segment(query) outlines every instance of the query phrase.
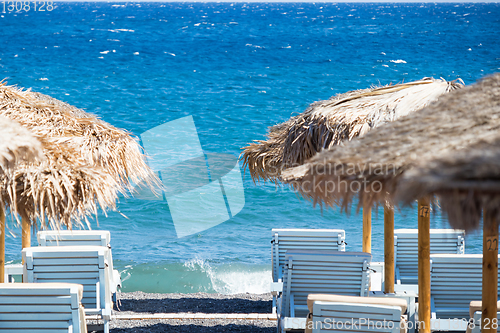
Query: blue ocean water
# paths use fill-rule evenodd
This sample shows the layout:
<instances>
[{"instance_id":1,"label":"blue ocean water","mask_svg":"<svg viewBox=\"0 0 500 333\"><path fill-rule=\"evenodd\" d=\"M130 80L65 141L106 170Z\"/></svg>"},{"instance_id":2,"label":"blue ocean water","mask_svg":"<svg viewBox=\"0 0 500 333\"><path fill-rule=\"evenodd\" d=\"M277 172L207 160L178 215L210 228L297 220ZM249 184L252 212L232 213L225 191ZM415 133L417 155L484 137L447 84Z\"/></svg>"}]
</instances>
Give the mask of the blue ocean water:
<instances>
[{"instance_id":1,"label":"blue ocean water","mask_svg":"<svg viewBox=\"0 0 500 333\"><path fill-rule=\"evenodd\" d=\"M263 139L268 127L303 111L311 103L345 91L383 84L414 80L429 76L450 80L461 78L469 84L486 75L500 70L500 4L468 3L415 4L383 3L135 3L100 2L72 3L56 2L52 11L8 11L0 14L0 79L6 78L7 82L45 93L91 112L114 125L128 130L136 135L168 121L191 115L194 119L203 149L208 152L238 155L243 147L253 140ZM321 211L286 188L277 188L272 184L253 184L247 171L244 180L246 205L243 210L228 221L198 234L177 239L167 202L122 198L117 211L101 215L92 227L111 230L115 265L122 273L124 291L141 290L151 292L266 292L270 278L270 231L272 227L341 228L346 230L348 250L361 251L361 216L354 211L348 214L332 209ZM373 212L373 260L383 260L383 209ZM7 261L20 262L21 241L19 229L11 227L12 234L7 237ZM417 228L416 208L405 208L396 213L395 224L397 228ZM466 253L481 253L481 234L473 233L466 237ZM431 228L449 228L445 218L437 208L431 218Z\"/></svg>"}]
</instances>

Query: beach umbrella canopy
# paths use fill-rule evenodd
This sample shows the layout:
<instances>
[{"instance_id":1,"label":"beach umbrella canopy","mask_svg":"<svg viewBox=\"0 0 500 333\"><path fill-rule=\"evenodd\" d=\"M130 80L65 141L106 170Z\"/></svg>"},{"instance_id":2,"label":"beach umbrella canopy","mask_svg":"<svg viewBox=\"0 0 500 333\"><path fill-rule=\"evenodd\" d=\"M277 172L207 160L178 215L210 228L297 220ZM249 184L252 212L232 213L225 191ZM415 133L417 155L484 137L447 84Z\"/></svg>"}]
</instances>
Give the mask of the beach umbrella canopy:
<instances>
[{"instance_id":1,"label":"beach umbrella canopy","mask_svg":"<svg viewBox=\"0 0 500 333\"><path fill-rule=\"evenodd\" d=\"M294 117L283 123L270 127L267 140L255 142L244 148L241 158L248 168L254 181L261 180L279 181L281 173L284 169L302 164L321 150L330 148L343 142L365 134L373 128L407 115L422 108L442 95L463 85L457 81L448 82L443 79L424 78L418 81L374 88L352 91L334 96L328 100L313 103L301 114Z\"/></svg>"},{"instance_id":2,"label":"beach umbrella canopy","mask_svg":"<svg viewBox=\"0 0 500 333\"><path fill-rule=\"evenodd\" d=\"M287 170L283 174L284 181L290 184L306 197L321 205L339 205L347 209L355 197L367 204L390 202L395 203L394 196L397 192L398 185L405 173L419 165L427 165L427 160L433 160L437 157L450 156L457 158L456 152L464 153L463 148L483 144L496 137L500 122L500 118L495 107L489 107L498 101L488 87L498 80L499 74L483 80L476 84L443 96L437 101L422 110L380 127L363 136L329 150L322 151L301 166ZM449 220L453 227L467 229L471 226L458 220ZM459 107L469 100L473 101L466 107Z\"/></svg>"},{"instance_id":3,"label":"beach umbrella canopy","mask_svg":"<svg viewBox=\"0 0 500 333\"><path fill-rule=\"evenodd\" d=\"M123 187L104 168L90 165L80 152L71 145L63 142L56 143L40 139L43 149L43 159L18 163L12 170L8 176L0 176L0 195L3 202L15 216L19 214L22 218L32 222L39 221L41 228L59 229L62 225L71 229L73 225L90 226L86 216L98 214L98 206L105 211L109 209L114 209L118 194L123 191Z\"/></svg>"},{"instance_id":4,"label":"beach umbrella canopy","mask_svg":"<svg viewBox=\"0 0 500 333\"><path fill-rule=\"evenodd\" d=\"M5 179L11 175L17 164L23 161L35 160L39 159L43 156L41 143L27 130L22 127L18 124L4 117L0 117L0 179ZM4 201L0 198L0 283L4 283L5 249L5 214ZM0 196L2 190L0 181Z\"/></svg>"},{"instance_id":5,"label":"beach umbrella canopy","mask_svg":"<svg viewBox=\"0 0 500 333\"><path fill-rule=\"evenodd\" d=\"M152 184L156 179L152 171L147 165L143 152L137 140L126 131L115 127L80 109L46 95L21 89L1 83L0 88L0 114L18 122L39 137L43 137L52 142L64 142L80 151L89 165L102 167L123 186L131 188L132 183L139 183L144 180Z\"/></svg>"},{"instance_id":6,"label":"beach umbrella canopy","mask_svg":"<svg viewBox=\"0 0 500 333\"><path fill-rule=\"evenodd\" d=\"M3 174L7 173L19 162L26 160L32 160L42 157L42 147L40 142L26 129L19 125L19 124L4 117L0 116L0 173Z\"/></svg>"},{"instance_id":7,"label":"beach umbrella canopy","mask_svg":"<svg viewBox=\"0 0 500 333\"><path fill-rule=\"evenodd\" d=\"M5 188L4 195L12 211L21 215L23 230L23 248L30 245L30 228L38 219L43 227L48 226L56 228L63 224L70 228L73 223L90 226L86 216L96 214L99 206L104 210L114 207L119 192L125 193L132 188L132 184L143 182L151 186L159 184L151 169L147 166L145 157L137 141L127 132L112 126L94 116L65 103L42 94L16 88L0 82L0 114L19 123L43 141L45 155L48 159L40 165L22 165L16 169L16 175Z\"/></svg>"},{"instance_id":8,"label":"beach umbrella canopy","mask_svg":"<svg viewBox=\"0 0 500 333\"><path fill-rule=\"evenodd\" d=\"M319 153L302 166L285 171L282 178L305 196L322 205L339 205L348 210L354 196L364 203L387 202L396 203L398 196L408 202L419 197L419 321L426 323L425 332L430 332L430 287L428 195L435 193L441 196L452 227L469 229L477 226L481 209L485 209L485 235L498 244L498 202L491 190L498 175L498 163L495 167L495 155L498 150L500 122L500 75L496 74L460 91L450 93L421 111L375 129L366 135L341 146ZM482 261L489 260L489 268L494 267L483 282L483 299L489 309L482 315L490 320L496 317L497 260L498 246ZM480 164L481 159L489 160L487 164ZM480 169L469 173L475 166Z\"/></svg>"}]
</instances>

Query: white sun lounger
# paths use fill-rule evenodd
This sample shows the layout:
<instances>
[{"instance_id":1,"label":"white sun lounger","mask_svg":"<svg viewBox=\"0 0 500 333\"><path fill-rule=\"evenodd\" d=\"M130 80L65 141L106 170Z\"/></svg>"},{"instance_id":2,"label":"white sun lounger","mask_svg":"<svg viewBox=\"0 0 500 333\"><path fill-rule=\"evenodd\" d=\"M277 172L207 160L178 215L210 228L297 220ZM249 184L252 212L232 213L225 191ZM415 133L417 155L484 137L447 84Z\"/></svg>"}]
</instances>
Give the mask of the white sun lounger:
<instances>
[{"instance_id":1,"label":"white sun lounger","mask_svg":"<svg viewBox=\"0 0 500 333\"><path fill-rule=\"evenodd\" d=\"M82 285L63 283L48 283L42 284L20 283L4 283L0 285L0 332L34 333L42 332L61 333L87 333L84 311L81 302L83 291Z\"/></svg>"},{"instance_id":2,"label":"white sun lounger","mask_svg":"<svg viewBox=\"0 0 500 333\"><path fill-rule=\"evenodd\" d=\"M287 251L306 250L329 251L345 251L345 231L338 229L272 229L271 251L272 255L272 273L273 281L271 284L271 291L273 294L273 313L276 313L276 307L277 295L282 292L283 288L282 278L285 262L285 255Z\"/></svg>"},{"instance_id":3,"label":"white sun lounger","mask_svg":"<svg viewBox=\"0 0 500 333\"><path fill-rule=\"evenodd\" d=\"M404 299L381 297L368 297L346 296L318 294L309 294L307 301L309 312L305 333L316 333L336 331L345 332L377 332L400 333L402 328L406 327L404 320L402 316L406 311L407 303Z\"/></svg>"},{"instance_id":4,"label":"white sun lounger","mask_svg":"<svg viewBox=\"0 0 500 333\"><path fill-rule=\"evenodd\" d=\"M469 312L470 301L480 300L482 297L482 254L465 254L461 255L445 254L439 254L437 255L431 255L431 327L432 331L465 331L467 327L467 321L470 319Z\"/></svg>"},{"instance_id":5,"label":"white sun lounger","mask_svg":"<svg viewBox=\"0 0 500 333\"><path fill-rule=\"evenodd\" d=\"M109 248L107 260L111 274L110 289L113 296L113 301L116 302L116 294L119 288L121 288L121 277L119 271L113 269L113 263L110 242L110 232L105 230L51 230L49 231L39 231L37 234L38 242L39 246L103 246Z\"/></svg>"},{"instance_id":6,"label":"white sun lounger","mask_svg":"<svg viewBox=\"0 0 500 333\"><path fill-rule=\"evenodd\" d=\"M395 279L397 286L395 286L396 290L412 290L418 294L418 229L396 229L394 234L395 254ZM463 230L441 229L430 229L430 236L431 254L464 254L465 234ZM402 285L413 285L411 286L399 286Z\"/></svg>"},{"instance_id":7,"label":"white sun lounger","mask_svg":"<svg viewBox=\"0 0 500 333\"><path fill-rule=\"evenodd\" d=\"M22 255L25 263L23 275L24 281L31 283L45 283L50 282L63 283L74 283L83 285L83 293L82 302L86 314L96 314L101 316L104 322L104 329L105 333L109 333L109 322L112 310L111 295L109 288L109 270L107 264L107 248L100 246L64 246L59 247L32 247L23 249Z\"/></svg>"},{"instance_id":8,"label":"white sun lounger","mask_svg":"<svg viewBox=\"0 0 500 333\"><path fill-rule=\"evenodd\" d=\"M350 296L367 296L369 285L369 266L371 259L371 255L367 253L331 251L322 252L312 251L288 251L285 257L286 263L283 278L283 293L278 303L278 312L279 328L283 331L295 329L304 329L308 312L307 303L307 295L312 294L334 294Z\"/></svg>"},{"instance_id":9,"label":"white sun lounger","mask_svg":"<svg viewBox=\"0 0 500 333\"><path fill-rule=\"evenodd\" d=\"M307 250L326 251L345 251L345 231L338 229L272 229L272 270L273 282L278 282L282 278L285 262L285 255L287 251Z\"/></svg>"}]
</instances>

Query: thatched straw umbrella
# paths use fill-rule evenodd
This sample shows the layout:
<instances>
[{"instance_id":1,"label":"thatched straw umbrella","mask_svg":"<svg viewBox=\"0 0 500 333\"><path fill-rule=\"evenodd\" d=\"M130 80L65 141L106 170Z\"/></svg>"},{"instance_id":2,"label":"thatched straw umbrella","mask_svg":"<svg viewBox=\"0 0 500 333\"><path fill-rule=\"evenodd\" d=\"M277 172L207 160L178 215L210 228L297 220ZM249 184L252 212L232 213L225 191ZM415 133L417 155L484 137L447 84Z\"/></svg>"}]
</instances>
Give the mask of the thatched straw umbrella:
<instances>
[{"instance_id":1,"label":"thatched straw umbrella","mask_svg":"<svg viewBox=\"0 0 500 333\"><path fill-rule=\"evenodd\" d=\"M148 167L139 144L128 132L117 128L71 105L42 94L20 89L0 83L0 114L17 121L36 135L42 137L49 137L55 142L62 140L82 151L83 156L89 164L103 167L118 181L124 186L128 187L133 183L138 183L142 180L154 180L153 173Z\"/></svg>"},{"instance_id":2,"label":"thatched straw umbrella","mask_svg":"<svg viewBox=\"0 0 500 333\"><path fill-rule=\"evenodd\" d=\"M27 130L23 128L18 124L5 118L0 116L0 178L7 177L12 174L13 170L17 164L23 161L40 159L42 156L42 148L40 142ZM5 210L3 204L3 200L0 200L0 283L4 283L5 251Z\"/></svg>"},{"instance_id":3,"label":"thatched straw umbrella","mask_svg":"<svg viewBox=\"0 0 500 333\"><path fill-rule=\"evenodd\" d=\"M430 332L429 194L435 193L442 194L443 206L449 214L452 227L469 229L478 225L481 208L486 210L484 237L498 237L497 221L499 217L498 200L493 194L498 193L495 183L486 178L495 173L498 179L498 166L494 157L500 138L500 73L461 90L444 96L437 102L420 111L374 130L362 137L328 151L318 154L304 165L284 172L283 177L305 196L322 205L339 205L348 209L354 197L369 205L375 202L396 202L394 198L400 193L408 201L419 196L419 321L425 323L424 332ZM486 287L495 296L497 274L494 268L483 286L485 317L496 318L496 295L493 303L484 293ZM483 261L491 260L496 268L498 248L485 256ZM475 154L489 161L485 166L479 160L474 160ZM478 151L484 147L495 147L485 152ZM422 175L422 184L417 180ZM473 170L475 165L479 165L478 169ZM459 211L454 215L453 210Z\"/></svg>"},{"instance_id":4,"label":"thatched straw umbrella","mask_svg":"<svg viewBox=\"0 0 500 333\"><path fill-rule=\"evenodd\" d=\"M371 129L421 109L444 94L463 86L459 81L448 82L444 79L438 80L429 77L422 80L389 86L354 91L332 97L330 100L313 103L305 112L292 118L284 123L271 127L266 141L257 141L244 148L242 155L244 166L248 166L251 175L254 181L263 180L279 181L283 170L295 166L300 165L323 149L328 149L359 136L366 134ZM385 268L387 276L394 276L394 257L393 253L394 243L394 213L391 207L386 206L384 210L385 247L388 248ZM371 205L363 205L363 235L362 248L363 252L371 252ZM387 292L394 292L394 283L388 280L385 286Z\"/></svg>"},{"instance_id":5,"label":"thatched straw umbrella","mask_svg":"<svg viewBox=\"0 0 500 333\"><path fill-rule=\"evenodd\" d=\"M17 123L2 116L0 116L0 174L8 173L17 163L26 160L31 160L43 157L42 156L42 147L40 142L27 130Z\"/></svg>"},{"instance_id":6,"label":"thatched straw umbrella","mask_svg":"<svg viewBox=\"0 0 500 333\"><path fill-rule=\"evenodd\" d=\"M109 177L122 189L130 189L132 184L145 180L150 184L155 183L156 179L147 165L138 142L127 132L114 127L95 117L65 103L42 94L20 89L0 83L0 114L17 121L36 135L44 139L48 145L54 145L63 144L68 151L72 149L79 152L73 161L67 156L69 162L76 162L78 166L91 168L96 167L99 172L107 175L104 183L111 183ZM28 238L30 222L26 221L23 225L23 233ZM27 214L21 213L22 217L44 217L31 211ZM23 244L29 246L30 240L26 238Z\"/></svg>"},{"instance_id":7,"label":"thatched straw umbrella","mask_svg":"<svg viewBox=\"0 0 500 333\"><path fill-rule=\"evenodd\" d=\"M279 181L281 172L290 167L301 165L307 160L323 149L327 149L337 145L344 141L366 134L371 129L409 114L420 109L449 91L459 88L463 85L456 81L448 82L442 79L425 78L419 81L353 91L337 95L325 101L319 101L312 104L303 113L270 128L265 141L256 141L243 149L242 158L244 165L248 167L254 181L262 180Z\"/></svg>"}]
</instances>

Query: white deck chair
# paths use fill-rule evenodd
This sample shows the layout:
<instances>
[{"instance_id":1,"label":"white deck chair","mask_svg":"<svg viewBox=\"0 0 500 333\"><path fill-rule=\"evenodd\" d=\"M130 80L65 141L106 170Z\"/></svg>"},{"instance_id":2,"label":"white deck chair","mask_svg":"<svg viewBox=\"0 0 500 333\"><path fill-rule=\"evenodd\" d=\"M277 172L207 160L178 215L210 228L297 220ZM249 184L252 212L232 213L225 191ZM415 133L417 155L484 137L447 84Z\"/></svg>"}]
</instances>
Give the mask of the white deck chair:
<instances>
[{"instance_id":1,"label":"white deck chair","mask_svg":"<svg viewBox=\"0 0 500 333\"><path fill-rule=\"evenodd\" d=\"M36 333L40 332L63 333L86 333L87 329L83 309L81 302L83 290L82 286L77 284L57 283L36 284L24 283L4 283L0 285L0 332Z\"/></svg>"},{"instance_id":2,"label":"white deck chair","mask_svg":"<svg viewBox=\"0 0 500 333\"><path fill-rule=\"evenodd\" d=\"M96 314L101 316L104 322L104 329L105 333L109 333L109 322L112 310L111 295L109 288L109 280L108 276L109 272L106 259L108 248L100 246L62 246L60 247L32 247L23 249L22 253L24 262L25 262L23 275L24 281L31 283L41 283L54 282L75 283L83 285L83 292L82 303L85 309L85 314Z\"/></svg>"},{"instance_id":3,"label":"white deck chair","mask_svg":"<svg viewBox=\"0 0 500 333\"><path fill-rule=\"evenodd\" d=\"M307 295L312 294L334 294L350 296L367 296L369 285L369 266L371 259L371 255L367 253L331 251L322 252L312 251L293 251L286 254L286 264L283 279L283 293L278 303L278 314L279 326L282 331L297 329L304 329L308 312L307 303Z\"/></svg>"},{"instance_id":4,"label":"white deck chair","mask_svg":"<svg viewBox=\"0 0 500 333\"><path fill-rule=\"evenodd\" d=\"M436 331L443 330L462 331L466 330L469 318L469 307L471 301L480 300L482 297L482 254L465 254L461 255L445 254L438 255L431 255L431 330Z\"/></svg>"},{"instance_id":5,"label":"white deck chair","mask_svg":"<svg viewBox=\"0 0 500 333\"><path fill-rule=\"evenodd\" d=\"M110 289L113 296L113 301L116 302L116 294L119 288L121 288L121 277L119 271L113 269L113 264L110 240L110 232L105 230L52 230L48 231L39 231L37 234L38 242L39 246L104 246L109 248L107 260L111 274Z\"/></svg>"},{"instance_id":6,"label":"white deck chair","mask_svg":"<svg viewBox=\"0 0 500 333\"><path fill-rule=\"evenodd\" d=\"M395 280L397 285L406 284L415 285L414 290L417 293L418 277L418 229L396 229L394 242L395 246ZM430 234L431 254L463 254L465 245L465 234L463 230L443 229L431 229Z\"/></svg>"},{"instance_id":7,"label":"white deck chair","mask_svg":"<svg viewBox=\"0 0 500 333\"><path fill-rule=\"evenodd\" d=\"M345 251L345 231L338 229L272 229L272 270L273 282L277 282L281 279L283 272L283 268L285 264L285 255L287 251L307 250L326 251Z\"/></svg>"},{"instance_id":8,"label":"white deck chair","mask_svg":"<svg viewBox=\"0 0 500 333\"><path fill-rule=\"evenodd\" d=\"M404 299L381 297L368 297L346 296L318 294L309 294L307 301L309 312L305 333L316 333L336 331L347 332L376 332L399 333L406 327L404 320L402 316L406 311L407 303Z\"/></svg>"},{"instance_id":9,"label":"white deck chair","mask_svg":"<svg viewBox=\"0 0 500 333\"><path fill-rule=\"evenodd\" d=\"M276 313L276 303L278 294L282 292L283 285L282 278L285 262L285 255L287 251L306 250L331 251L345 251L345 231L338 229L272 229L271 251L272 255L272 273L273 281L271 284L271 291L273 294L273 313Z\"/></svg>"}]
</instances>

